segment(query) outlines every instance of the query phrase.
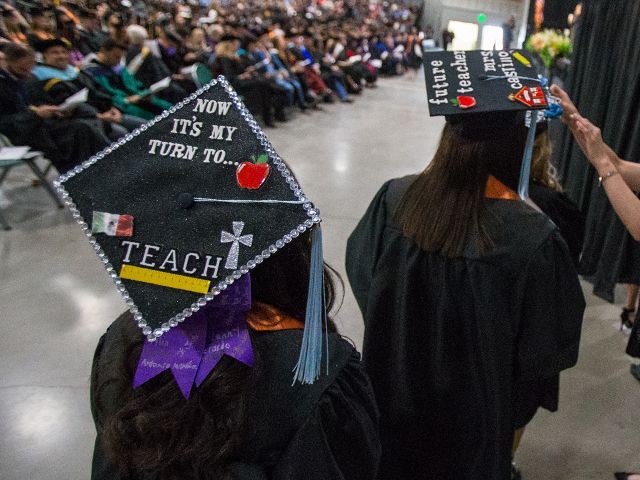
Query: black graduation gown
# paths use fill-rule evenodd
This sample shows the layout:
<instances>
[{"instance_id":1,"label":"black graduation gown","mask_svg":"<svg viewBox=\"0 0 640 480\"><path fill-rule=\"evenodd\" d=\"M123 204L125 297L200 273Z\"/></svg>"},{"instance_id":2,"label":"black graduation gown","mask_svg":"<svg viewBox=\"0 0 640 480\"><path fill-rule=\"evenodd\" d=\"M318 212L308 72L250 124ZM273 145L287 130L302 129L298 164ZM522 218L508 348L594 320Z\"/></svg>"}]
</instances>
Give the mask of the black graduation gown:
<instances>
[{"instance_id":1,"label":"black graduation gown","mask_svg":"<svg viewBox=\"0 0 640 480\"><path fill-rule=\"evenodd\" d=\"M469 247L463 258L452 259L425 252L403 234L392 218L399 200L415 177L407 177L385 183L348 241L346 265L349 280L365 321L363 359L379 404L383 452L379 479L487 480L509 480L513 432L531 419L540 405L552 411L557 408L558 372L576 364L582 317L585 305L578 278L566 245L555 226L546 217L519 201L487 199L485 213L495 245L491 252L480 256Z\"/></svg>"},{"instance_id":2,"label":"black graduation gown","mask_svg":"<svg viewBox=\"0 0 640 480\"><path fill-rule=\"evenodd\" d=\"M312 385L297 385L292 387L293 369L298 357L303 331L289 330L274 332L251 332L252 345L257 358L255 389L249 401L247 417L251 419L251 433L242 449L242 454L231 466L231 475L234 480L351 480L370 480L375 478L380 456L380 445L378 433L378 413L371 386L357 352L351 345L336 334L329 334L330 375L323 375ZM108 366L118 357L117 349L121 348L118 338L121 334L123 322L132 322L130 316L125 315L115 321L100 340L95 354L92 372L92 385L104 385L103 394L109 406L108 411L100 413L92 397L92 410L97 431L92 470L92 480L141 480L136 477L123 476L110 464L101 445L102 426L106 416L120 407L115 390L109 392L109 378L114 374Z\"/></svg>"},{"instance_id":3,"label":"black graduation gown","mask_svg":"<svg viewBox=\"0 0 640 480\"><path fill-rule=\"evenodd\" d=\"M39 103L32 99L26 82L15 78L5 71L0 69L0 132L7 136L13 144L29 146L35 150L42 151L52 162L59 173L63 173L86 159L109 144L109 140L100 131L89 124L74 119L62 118L43 119L27 108L31 105Z\"/></svg>"},{"instance_id":4,"label":"black graduation gown","mask_svg":"<svg viewBox=\"0 0 640 480\"><path fill-rule=\"evenodd\" d=\"M556 191L534 180L530 183L530 197L534 202L557 226L568 247L575 265L578 266L584 242L585 228L585 217L575 204L564 193Z\"/></svg>"},{"instance_id":5,"label":"black graduation gown","mask_svg":"<svg viewBox=\"0 0 640 480\"><path fill-rule=\"evenodd\" d=\"M172 75L172 71L168 67L161 58L156 57L152 54L145 55L145 57L134 76L145 88L149 88L152 84ZM157 96L173 104L177 103L183 99L188 95L187 90L173 80L168 87L158 92ZM126 55L126 62L128 64L143 51L141 47L137 46L130 48Z\"/></svg>"}]
</instances>

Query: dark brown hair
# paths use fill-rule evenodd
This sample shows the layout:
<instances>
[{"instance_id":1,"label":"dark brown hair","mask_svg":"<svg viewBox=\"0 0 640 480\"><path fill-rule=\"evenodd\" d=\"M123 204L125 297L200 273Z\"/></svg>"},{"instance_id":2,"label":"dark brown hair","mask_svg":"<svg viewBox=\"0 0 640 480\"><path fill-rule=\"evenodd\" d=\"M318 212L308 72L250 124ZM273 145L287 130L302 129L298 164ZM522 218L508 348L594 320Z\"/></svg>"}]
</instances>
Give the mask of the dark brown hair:
<instances>
[{"instance_id":1,"label":"dark brown hair","mask_svg":"<svg viewBox=\"0 0 640 480\"><path fill-rule=\"evenodd\" d=\"M406 191L396 211L396 220L406 236L416 242L422 249L449 257L460 257L472 238L478 251L487 251L493 244L485 224L481 220L484 204L485 187L489 175L493 175L508 186L516 190L526 136L523 116L514 114L494 113L474 116L462 120L449 119L444 128L439 146L432 161Z\"/></svg>"},{"instance_id":2,"label":"dark brown hair","mask_svg":"<svg viewBox=\"0 0 640 480\"><path fill-rule=\"evenodd\" d=\"M256 365L253 369L225 356L201 386L193 390L188 401L183 398L172 375L167 370L134 391L131 386L144 338L132 320L125 322L115 347L117 354L111 360L107 372L100 372L104 379L99 380L94 370L91 390L95 414L98 418L105 417L103 433L103 447L109 459L125 474L144 478L196 480L229 478L228 466L236 458L252 420L245 417L245 407L251 394L255 371L259 369L260 358L256 351ZM251 272L253 299L273 306L304 322L308 289L311 241L308 232L289 244ZM325 265L325 295L328 312L332 309L336 299L336 280L342 286L342 281L334 270ZM112 413L107 412L114 402L121 406ZM330 322L330 330L335 331L335 326Z\"/></svg>"},{"instance_id":3,"label":"dark brown hair","mask_svg":"<svg viewBox=\"0 0 640 480\"><path fill-rule=\"evenodd\" d=\"M7 62L13 62L18 61L26 57L32 57L36 54L28 47L19 44L13 43L7 43L2 50L5 56Z\"/></svg>"}]
</instances>

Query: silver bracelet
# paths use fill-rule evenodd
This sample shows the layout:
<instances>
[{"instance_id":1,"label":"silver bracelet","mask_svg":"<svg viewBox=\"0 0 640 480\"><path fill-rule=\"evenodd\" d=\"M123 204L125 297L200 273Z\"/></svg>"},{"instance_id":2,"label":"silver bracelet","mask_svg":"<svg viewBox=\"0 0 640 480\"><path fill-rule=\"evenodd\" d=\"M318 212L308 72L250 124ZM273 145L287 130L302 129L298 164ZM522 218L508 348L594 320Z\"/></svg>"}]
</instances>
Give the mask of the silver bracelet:
<instances>
[{"instance_id":1,"label":"silver bracelet","mask_svg":"<svg viewBox=\"0 0 640 480\"><path fill-rule=\"evenodd\" d=\"M620 173L615 169L608 172L604 175L599 177L599 185L602 186L606 180Z\"/></svg>"}]
</instances>

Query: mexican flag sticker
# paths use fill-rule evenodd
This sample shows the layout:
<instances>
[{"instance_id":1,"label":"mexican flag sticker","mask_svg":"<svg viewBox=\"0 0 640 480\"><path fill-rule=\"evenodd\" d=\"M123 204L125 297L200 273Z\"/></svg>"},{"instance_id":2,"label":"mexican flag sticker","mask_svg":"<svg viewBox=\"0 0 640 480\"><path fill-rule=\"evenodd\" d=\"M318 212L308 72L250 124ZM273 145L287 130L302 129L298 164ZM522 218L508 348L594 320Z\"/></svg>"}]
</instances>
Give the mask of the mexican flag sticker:
<instances>
[{"instance_id":1,"label":"mexican flag sticker","mask_svg":"<svg viewBox=\"0 0 640 480\"><path fill-rule=\"evenodd\" d=\"M121 214L113 214L105 212L94 211L93 214L92 229L92 233L104 233L109 236L124 237L131 237L133 234L133 216Z\"/></svg>"}]
</instances>

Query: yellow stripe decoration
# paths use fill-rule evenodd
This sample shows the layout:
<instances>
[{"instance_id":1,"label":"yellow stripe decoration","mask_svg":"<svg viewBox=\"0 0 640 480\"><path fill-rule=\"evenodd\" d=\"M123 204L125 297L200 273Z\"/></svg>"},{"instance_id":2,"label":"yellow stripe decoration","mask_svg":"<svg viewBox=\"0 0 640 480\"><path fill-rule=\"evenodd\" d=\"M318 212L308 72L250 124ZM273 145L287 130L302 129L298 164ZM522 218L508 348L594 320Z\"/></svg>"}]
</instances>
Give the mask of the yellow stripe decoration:
<instances>
[{"instance_id":1,"label":"yellow stripe decoration","mask_svg":"<svg viewBox=\"0 0 640 480\"><path fill-rule=\"evenodd\" d=\"M154 270L125 264L121 267L120 276L121 279L131 280L160 286L203 294L209 293L211 281L207 280L194 278L188 276Z\"/></svg>"}]
</instances>

